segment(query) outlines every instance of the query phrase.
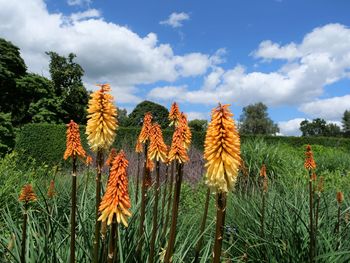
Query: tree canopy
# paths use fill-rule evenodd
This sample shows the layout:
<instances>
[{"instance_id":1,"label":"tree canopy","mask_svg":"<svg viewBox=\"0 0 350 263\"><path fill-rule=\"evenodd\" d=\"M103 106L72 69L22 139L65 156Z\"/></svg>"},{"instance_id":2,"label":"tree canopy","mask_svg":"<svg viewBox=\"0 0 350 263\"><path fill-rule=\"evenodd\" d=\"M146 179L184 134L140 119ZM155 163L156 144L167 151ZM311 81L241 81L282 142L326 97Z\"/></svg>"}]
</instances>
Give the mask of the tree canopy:
<instances>
[{"instance_id":1,"label":"tree canopy","mask_svg":"<svg viewBox=\"0 0 350 263\"><path fill-rule=\"evenodd\" d=\"M168 113L169 115L168 109L161 105L153 102L149 101L146 100L138 104L131 113L130 113L128 122L128 126L140 126L142 123L144 116L146 112L151 112L153 117L153 121L156 122L161 125L162 128L165 128L169 126Z\"/></svg>"},{"instance_id":2,"label":"tree canopy","mask_svg":"<svg viewBox=\"0 0 350 263\"><path fill-rule=\"evenodd\" d=\"M192 131L199 132L205 132L207 128L208 124L208 121L206 120L205 120L196 119L192 120L188 122L188 126L190 127Z\"/></svg>"},{"instance_id":3,"label":"tree canopy","mask_svg":"<svg viewBox=\"0 0 350 263\"><path fill-rule=\"evenodd\" d=\"M258 103L249 105L243 108L242 114L240 117L240 133L244 134L261 135L273 135L279 132L278 126L269 118L267 110L268 110L267 106L260 102Z\"/></svg>"},{"instance_id":4,"label":"tree canopy","mask_svg":"<svg viewBox=\"0 0 350 263\"><path fill-rule=\"evenodd\" d=\"M302 136L319 136L332 137L336 137L341 135L341 130L339 126L333 123L326 124L328 123L325 120L320 118L317 118L311 121L305 120L300 123L300 129L302 133Z\"/></svg>"},{"instance_id":5,"label":"tree canopy","mask_svg":"<svg viewBox=\"0 0 350 263\"><path fill-rule=\"evenodd\" d=\"M342 120L342 127L344 134L345 137L350 137L350 111L348 110L346 110L343 115Z\"/></svg>"}]
</instances>

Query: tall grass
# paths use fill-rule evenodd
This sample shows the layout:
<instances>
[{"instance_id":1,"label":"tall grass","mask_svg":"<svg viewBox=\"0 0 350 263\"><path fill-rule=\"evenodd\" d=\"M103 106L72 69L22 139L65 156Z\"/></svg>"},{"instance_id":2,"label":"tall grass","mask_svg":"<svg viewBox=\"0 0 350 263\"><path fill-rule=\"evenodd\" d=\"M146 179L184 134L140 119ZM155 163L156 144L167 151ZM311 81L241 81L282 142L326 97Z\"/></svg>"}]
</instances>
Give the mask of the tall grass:
<instances>
[{"instance_id":1,"label":"tall grass","mask_svg":"<svg viewBox=\"0 0 350 263\"><path fill-rule=\"evenodd\" d=\"M245 187L244 175L241 175L234 195L228 195L222 258L222 262L307 262L309 249L309 225L308 178L303 167L304 155L304 148L294 148L281 144L269 145L260 140L242 145L242 155L247 167L247 172L249 176L248 187ZM5 262L19 262L21 251L21 234L22 212L17 200L20 187L26 183L32 183L39 199L28 212L28 217L26 259L28 263L41 262L60 262L65 263L69 261L70 215L69 203L71 191L70 172L62 170L55 174L55 186L57 194L51 199L47 198L47 189L55 173L55 169L44 165L37 165L35 161L21 163L14 152L0 160L0 238L0 259ZM349 168L343 167L341 171L328 167L336 167L338 162L336 155L344 163L350 162L350 154L342 150L313 147L314 155L318 165L317 174L325 177L324 191L320 195L318 212L317 245L315 253L317 262L350 262L350 222L345 217L350 211L349 193L350 185ZM198 262L210 262L215 228L215 197L211 194L206 224L203 234L199 231L206 197L207 189L201 182L194 184L192 180L187 180L182 185L173 262L194 262L196 244L203 236L203 241ZM81 172L77 177L77 217L76 262L92 262L92 240L94 235L95 213L95 196L94 171L85 170L80 163L78 168ZM116 247L118 262L136 262L135 253L139 239L139 220L140 202L132 198L132 215L128 228L118 227ZM145 211L144 230L145 241L139 262L148 262L153 213L154 190L150 189L148 194L149 198ZM269 180L268 197L265 201L264 228L264 235L261 234L261 211L262 197L258 182L261 163L266 163ZM157 234L155 245L155 262L161 261L166 248L161 235ZM337 190L344 192L345 198L341 205L339 234L334 234L338 221L338 207L335 195ZM126 156L135 163L130 163L130 176L136 175L136 157L130 150ZM130 196L134 198L136 186L134 180L130 180ZM195 162L190 162L183 172L190 171ZM107 178L103 175L101 185L105 185ZM110 239L110 233L106 233L106 245ZM332 159L323 158L328 155L332 151ZM162 184L161 192L167 186ZM165 234L166 239L169 234L168 229ZM166 204L164 214L168 213Z\"/></svg>"}]
</instances>

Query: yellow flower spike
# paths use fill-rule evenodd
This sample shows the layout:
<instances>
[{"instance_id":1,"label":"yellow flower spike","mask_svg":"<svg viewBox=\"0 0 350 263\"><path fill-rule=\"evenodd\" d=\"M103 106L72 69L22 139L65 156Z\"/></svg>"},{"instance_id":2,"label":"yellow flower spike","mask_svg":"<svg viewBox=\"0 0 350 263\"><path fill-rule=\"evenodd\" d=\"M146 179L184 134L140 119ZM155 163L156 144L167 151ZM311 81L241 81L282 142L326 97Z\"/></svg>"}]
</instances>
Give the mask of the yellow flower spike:
<instances>
[{"instance_id":1,"label":"yellow flower spike","mask_svg":"<svg viewBox=\"0 0 350 263\"><path fill-rule=\"evenodd\" d=\"M66 149L64 155L64 160L68 159L68 157L82 157L82 158L86 156L85 150L83 148L81 144L79 128L79 125L72 120L71 120L69 124L67 124L66 139Z\"/></svg>"},{"instance_id":2,"label":"yellow flower spike","mask_svg":"<svg viewBox=\"0 0 350 263\"><path fill-rule=\"evenodd\" d=\"M148 139L149 141L151 133L152 125L152 117L151 112L147 112L144 117L142 128L139 136L138 141L141 143L145 143Z\"/></svg>"},{"instance_id":3,"label":"yellow flower spike","mask_svg":"<svg viewBox=\"0 0 350 263\"><path fill-rule=\"evenodd\" d=\"M190 146L192 137L192 134L190 129L188 125L187 116L183 113L181 113L180 118L180 122L181 124L184 128L183 137L184 135L183 141L184 139L184 146L186 150L188 150Z\"/></svg>"},{"instance_id":4,"label":"yellow flower spike","mask_svg":"<svg viewBox=\"0 0 350 263\"><path fill-rule=\"evenodd\" d=\"M22 189L19 197L19 201L23 202L27 204L30 202L32 202L37 201L37 197L33 189L31 184L25 184Z\"/></svg>"},{"instance_id":5,"label":"yellow flower spike","mask_svg":"<svg viewBox=\"0 0 350 263\"><path fill-rule=\"evenodd\" d=\"M150 143L148 151L149 157L151 160L166 162L167 156L167 147L164 142L161 128L159 124L155 124L152 126L152 130L150 139Z\"/></svg>"},{"instance_id":6,"label":"yellow flower spike","mask_svg":"<svg viewBox=\"0 0 350 263\"><path fill-rule=\"evenodd\" d=\"M231 118L233 115L228 108L229 105L220 105L212 110L212 118L207 130L205 140L205 144L204 157L206 161L207 172L206 173L206 184L215 192L227 192L233 190L236 182L239 168L241 163L240 150L240 138L233 119Z\"/></svg>"},{"instance_id":7,"label":"yellow flower spike","mask_svg":"<svg viewBox=\"0 0 350 263\"><path fill-rule=\"evenodd\" d=\"M111 167L114 159L117 155L117 152L115 148L112 148L108 157L105 163L107 166Z\"/></svg>"},{"instance_id":8,"label":"yellow flower spike","mask_svg":"<svg viewBox=\"0 0 350 263\"><path fill-rule=\"evenodd\" d=\"M107 93L111 91L109 84L96 85L100 87L100 89L90 95L91 97L89 101L88 110L88 120L87 124L86 131L88 142L92 150L96 152L100 149L107 150L112 144L115 138L115 132L117 128L117 111L116 107L113 102L113 96Z\"/></svg>"},{"instance_id":9,"label":"yellow flower spike","mask_svg":"<svg viewBox=\"0 0 350 263\"><path fill-rule=\"evenodd\" d=\"M312 150L310 145L307 145L305 154L306 156L304 165L305 169L310 170L314 169L316 168L316 164L314 159Z\"/></svg>"},{"instance_id":10,"label":"yellow flower spike","mask_svg":"<svg viewBox=\"0 0 350 263\"><path fill-rule=\"evenodd\" d=\"M185 130L181 123L176 127L175 131L173 135L171 147L170 151L168 156L169 162L176 160L180 163L184 163L188 161L189 159L186 150L184 146L184 139L183 141L184 136L184 132Z\"/></svg>"},{"instance_id":11,"label":"yellow flower spike","mask_svg":"<svg viewBox=\"0 0 350 263\"><path fill-rule=\"evenodd\" d=\"M122 222L126 228L128 226L126 218L132 216L129 210L131 206L128 189L128 185L127 172L128 162L123 151L121 151L115 158L112 164L106 190L99 207L99 211L101 212L101 216L97 219L100 221L107 221L108 226L112 223L114 215L115 215L118 223Z\"/></svg>"},{"instance_id":12,"label":"yellow flower spike","mask_svg":"<svg viewBox=\"0 0 350 263\"><path fill-rule=\"evenodd\" d=\"M168 126L173 126L174 124L175 128L178 124L180 119L181 119L181 115L178 104L175 102L174 102L171 107L168 118L170 121L170 125Z\"/></svg>"}]
</instances>

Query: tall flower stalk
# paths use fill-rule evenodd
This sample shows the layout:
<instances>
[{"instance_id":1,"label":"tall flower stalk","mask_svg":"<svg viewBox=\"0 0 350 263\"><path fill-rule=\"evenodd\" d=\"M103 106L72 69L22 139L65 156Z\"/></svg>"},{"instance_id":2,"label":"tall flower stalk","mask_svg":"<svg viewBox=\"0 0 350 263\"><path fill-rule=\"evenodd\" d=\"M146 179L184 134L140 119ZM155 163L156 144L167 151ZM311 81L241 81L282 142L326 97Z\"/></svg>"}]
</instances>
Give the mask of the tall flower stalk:
<instances>
[{"instance_id":1,"label":"tall flower stalk","mask_svg":"<svg viewBox=\"0 0 350 263\"><path fill-rule=\"evenodd\" d=\"M218 263L220 262L222 243L224 236L224 228L226 209L226 194L234 189L237 178L239 168L241 163L240 150L240 139L233 119L232 118L233 115L228 108L229 105L220 105L212 110L212 117L207 130L205 140L205 144L204 157L206 161L206 165L207 171L205 176L206 180L206 183L212 191L216 193L217 211L216 230L213 254L213 262Z\"/></svg>"},{"instance_id":2,"label":"tall flower stalk","mask_svg":"<svg viewBox=\"0 0 350 263\"><path fill-rule=\"evenodd\" d=\"M149 164L148 151L148 147L151 133L152 125L152 116L150 112L147 112L144 117L142 128L139 136L138 141L142 144L144 144L144 158L143 173L141 191L141 209L140 213L139 236L139 242L137 246L136 255L137 259L141 262L141 253L144 240L144 225L146 208L147 196L147 189L149 184L150 172L148 164Z\"/></svg>"},{"instance_id":3,"label":"tall flower stalk","mask_svg":"<svg viewBox=\"0 0 350 263\"><path fill-rule=\"evenodd\" d=\"M140 162L142 150L142 144L138 139L136 143L135 151L137 154L137 166L136 183L135 198L135 202L137 205L138 201L139 192L140 176Z\"/></svg>"},{"instance_id":4,"label":"tall flower stalk","mask_svg":"<svg viewBox=\"0 0 350 263\"><path fill-rule=\"evenodd\" d=\"M109 84L101 84L99 90L91 94L88 107L88 119L86 131L88 142L91 150L97 153L96 158L97 171L96 182L96 216L95 231L93 247L93 262L98 263L100 224L97 220L99 216L99 206L101 198L101 182L103 162L103 153L113 144L115 137L115 132L117 128L117 109L113 102L113 96L108 93L111 89Z\"/></svg>"},{"instance_id":5,"label":"tall flower stalk","mask_svg":"<svg viewBox=\"0 0 350 263\"><path fill-rule=\"evenodd\" d=\"M340 234L341 216L341 206L344 200L344 194L340 191L338 191L336 195L337 204L338 204L337 222L336 229L336 233L338 236L338 240L336 248L338 250L340 247L341 242L340 241Z\"/></svg>"},{"instance_id":6,"label":"tall flower stalk","mask_svg":"<svg viewBox=\"0 0 350 263\"><path fill-rule=\"evenodd\" d=\"M176 168L176 172L174 193L173 205L172 210L172 217L170 231L169 240L168 242L164 260L165 263L170 263L174 248L176 236L176 229L178 213L179 203L180 198L181 186L183 174L183 164L189 160L185 147L184 140L184 135L185 129L184 125L180 123L176 128L173 135L171 148L169 154L169 161L175 161Z\"/></svg>"},{"instance_id":7,"label":"tall flower stalk","mask_svg":"<svg viewBox=\"0 0 350 263\"><path fill-rule=\"evenodd\" d=\"M112 224L109 243L107 262L109 263L113 263L115 259L116 248L115 250L117 224L121 223L126 227L128 226L127 217L132 216L129 210L131 206L129 195L128 186L127 172L128 162L123 151L121 151L115 158L112 162L112 164L105 194L104 195L99 206L99 210L101 214L97 221L107 222L107 226Z\"/></svg>"},{"instance_id":8,"label":"tall flower stalk","mask_svg":"<svg viewBox=\"0 0 350 263\"><path fill-rule=\"evenodd\" d=\"M161 128L159 124L154 124L152 127L150 139L150 143L148 151L149 151L149 159L156 161L156 174L155 193L155 201L153 205L153 223L151 239L150 246L150 251L149 262L152 263L154 262L155 246L155 242L157 233L158 225L158 207L160 188L160 161L164 163L167 161L167 147L164 142L162 133Z\"/></svg>"},{"instance_id":9,"label":"tall flower stalk","mask_svg":"<svg viewBox=\"0 0 350 263\"><path fill-rule=\"evenodd\" d=\"M27 231L28 211L30 202L32 202L37 201L37 197L33 189L31 184L26 184L28 185L24 185L22 189L19 197L19 201L23 202L24 204L23 218L22 233L21 248L21 252L20 259L21 263L25 263L26 261L26 256L25 258L26 252L26 235Z\"/></svg>"},{"instance_id":10,"label":"tall flower stalk","mask_svg":"<svg viewBox=\"0 0 350 263\"><path fill-rule=\"evenodd\" d=\"M263 164L260 170L260 176L262 179L261 192L262 196L262 200L261 217L261 236L264 237L265 235L264 231L265 219L265 214L266 200L266 195L268 188L268 179L266 171L266 166L267 165Z\"/></svg>"},{"instance_id":11,"label":"tall flower stalk","mask_svg":"<svg viewBox=\"0 0 350 263\"><path fill-rule=\"evenodd\" d=\"M76 163L77 157L85 158L86 154L85 151L81 145L79 127L72 119L68 125L67 123L66 142L66 149L63 157L66 161L70 156L72 159L72 183L71 200L72 204L71 211L71 232L70 255L70 261L71 263L75 262L75 242L76 220L76 214L77 184L77 180L76 178L77 174L76 167Z\"/></svg>"},{"instance_id":12,"label":"tall flower stalk","mask_svg":"<svg viewBox=\"0 0 350 263\"><path fill-rule=\"evenodd\" d=\"M309 259L311 263L315 261L315 235L314 231L315 229L313 220L314 218L313 214L314 206L313 198L314 194L313 187L313 176L312 178L313 173L316 168L316 164L314 159L312 150L310 145L307 145L305 155L305 161L304 166L307 171L308 171L309 179L309 234L310 238L309 249Z\"/></svg>"}]
</instances>

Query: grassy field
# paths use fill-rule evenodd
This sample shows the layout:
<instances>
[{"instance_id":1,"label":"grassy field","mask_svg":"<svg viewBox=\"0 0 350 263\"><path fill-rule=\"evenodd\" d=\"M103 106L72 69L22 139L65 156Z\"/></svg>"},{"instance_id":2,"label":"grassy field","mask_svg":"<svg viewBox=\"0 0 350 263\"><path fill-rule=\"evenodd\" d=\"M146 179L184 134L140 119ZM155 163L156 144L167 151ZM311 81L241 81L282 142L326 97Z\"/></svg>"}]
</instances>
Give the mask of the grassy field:
<instances>
[{"instance_id":1,"label":"grassy field","mask_svg":"<svg viewBox=\"0 0 350 263\"><path fill-rule=\"evenodd\" d=\"M309 250L309 207L308 174L303 165L305 147L294 147L283 144L268 144L261 140L252 140L242 144L242 157L247 168L240 173L236 190L228 195L222 261L227 262L307 262ZM39 164L34 160L21 161L15 152L0 160L0 262L19 262L21 249L22 204L18 200L21 187L27 183L31 183L38 197L38 201L33 203L29 209L26 252L27 262L68 262L70 233L70 205L71 177L69 171L50 166ZM315 207L318 211L318 221L316 233L316 262L350 262L350 204L349 200L350 178L350 154L345 149L320 146L314 145L313 150L317 165L314 197ZM190 153L191 161L185 165L185 181L182 186L177 233L173 262L193 262L206 198L207 189L203 181L203 160L199 151L192 149ZM80 162L78 166L78 180L76 256L76 262L91 262L93 233L95 221L95 169ZM140 201L135 201L135 180L137 161L136 154L126 149L127 157L129 161L129 188L132 205L132 216L129 222L129 228L118 225L117 252L117 262L135 262L135 252L139 237L138 233ZM208 215L200 257L200 262L210 262L215 230L215 195L211 194ZM164 166L162 170L162 184L159 211L160 217L156 242L156 262L160 262L164 254L169 226L164 224L167 213L167 204L162 210L162 202L165 185ZM142 251L142 262L147 262L149 254L149 243L152 227L153 186L148 191L148 203L145 223L146 241ZM259 173L262 163L266 164L269 181L264 212L264 231L262 232L262 200L261 179ZM109 235L107 231L101 245L100 254L101 258L106 257ZM51 199L46 196L51 179L55 181L56 195ZM340 206L337 202L336 195L337 191L342 191L345 197ZM102 178L104 188L107 178L107 167ZM338 231L338 207L340 212L340 222ZM167 233L163 236L164 227Z\"/></svg>"}]
</instances>

